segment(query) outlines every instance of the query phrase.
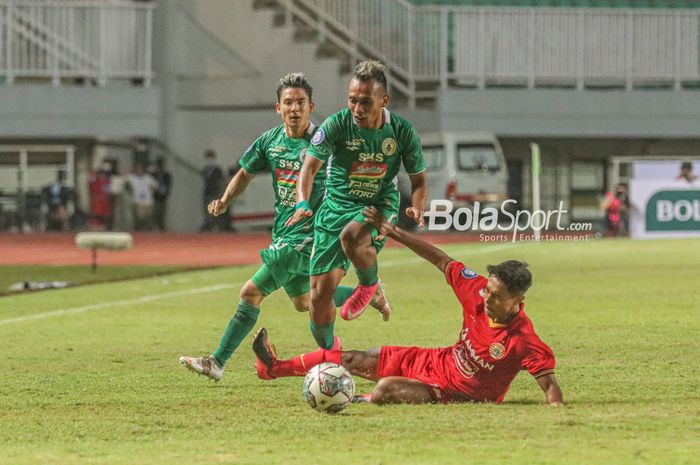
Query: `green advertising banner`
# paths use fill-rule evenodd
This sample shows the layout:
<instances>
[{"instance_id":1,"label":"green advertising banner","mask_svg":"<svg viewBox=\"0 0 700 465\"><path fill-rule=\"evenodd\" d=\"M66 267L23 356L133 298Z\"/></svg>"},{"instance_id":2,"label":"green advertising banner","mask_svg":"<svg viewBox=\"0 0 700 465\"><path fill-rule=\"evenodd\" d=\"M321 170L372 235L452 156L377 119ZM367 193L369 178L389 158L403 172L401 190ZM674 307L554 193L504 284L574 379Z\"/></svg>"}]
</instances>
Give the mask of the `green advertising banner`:
<instances>
[{"instance_id":1,"label":"green advertising banner","mask_svg":"<svg viewBox=\"0 0 700 465\"><path fill-rule=\"evenodd\" d=\"M630 185L630 234L634 238L691 237L700 237L700 183L683 181L651 180L631 180Z\"/></svg>"},{"instance_id":2,"label":"green advertising banner","mask_svg":"<svg viewBox=\"0 0 700 465\"><path fill-rule=\"evenodd\" d=\"M700 231L700 190L663 190L655 193L648 201L646 207L646 231Z\"/></svg>"}]
</instances>

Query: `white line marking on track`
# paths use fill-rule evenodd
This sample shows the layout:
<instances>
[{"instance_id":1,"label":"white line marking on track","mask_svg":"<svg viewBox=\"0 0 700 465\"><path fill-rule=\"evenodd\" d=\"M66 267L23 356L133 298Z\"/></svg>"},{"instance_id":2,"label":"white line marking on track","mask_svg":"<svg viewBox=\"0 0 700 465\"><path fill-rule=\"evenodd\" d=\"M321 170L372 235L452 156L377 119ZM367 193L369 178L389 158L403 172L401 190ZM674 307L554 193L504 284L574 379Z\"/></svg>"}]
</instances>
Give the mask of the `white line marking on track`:
<instances>
[{"instance_id":1,"label":"white line marking on track","mask_svg":"<svg viewBox=\"0 0 700 465\"><path fill-rule=\"evenodd\" d=\"M112 301L78 307L67 308L29 315L0 320L0 326L8 324L40 319L87 312L112 307L123 306L149 302L174 297L200 294L233 288L234 284L223 284L219 285L205 287L144 296L137 298L118 301Z\"/></svg>"}]
</instances>

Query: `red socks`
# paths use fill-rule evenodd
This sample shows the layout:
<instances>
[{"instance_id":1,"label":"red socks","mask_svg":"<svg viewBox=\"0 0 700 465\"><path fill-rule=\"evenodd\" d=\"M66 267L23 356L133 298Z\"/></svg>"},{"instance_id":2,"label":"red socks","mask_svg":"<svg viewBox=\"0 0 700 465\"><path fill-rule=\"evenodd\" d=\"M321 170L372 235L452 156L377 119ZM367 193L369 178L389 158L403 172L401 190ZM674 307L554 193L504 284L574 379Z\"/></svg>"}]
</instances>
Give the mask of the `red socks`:
<instances>
[{"instance_id":1,"label":"red socks","mask_svg":"<svg viewBox=\"0 0 700 465\"><path fill-rule=\"evenodd\" d=\"M270 367L268 371L270 375L275 377L300 376L304 376L313 367L321 363L328 362L334 363L340 365L342 350L334 350L318 349L318 350L300 355L287 360L279 360Z\"/></svg>"}]
</instances>

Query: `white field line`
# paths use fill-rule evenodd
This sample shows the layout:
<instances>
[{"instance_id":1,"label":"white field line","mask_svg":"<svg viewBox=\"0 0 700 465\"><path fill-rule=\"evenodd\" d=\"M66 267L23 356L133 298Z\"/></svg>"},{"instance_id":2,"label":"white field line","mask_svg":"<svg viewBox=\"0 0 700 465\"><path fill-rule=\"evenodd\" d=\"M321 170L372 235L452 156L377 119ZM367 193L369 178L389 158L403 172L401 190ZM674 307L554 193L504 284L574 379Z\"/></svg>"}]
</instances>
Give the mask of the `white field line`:
<instances>
[{"instance_id":1,"label":"white field line","mask_svg":"<svg viewBox=\"0 0 700 465\"><path fill-rule=\"evenodd\" d=\"M61 309L29 315L4 319L0 320L0 326L24 321L35 320L72 314L76 314L113 307L125 306L150 302L175 297L200 294L233 288L234 284L222 284L218 285L179 291L169 292L144 296L132 299L105 302L97 304Z\"/></svg>"},{"instance_id":2,"label":"white field line","mask_svg":"<svg viewBox=\"0 0 700 465\"><path fill-rule=\"evenodd\" d=\"M71 314L76 314L113 307L125 306L135 304L151 302L172 297L176 297L188 295L193 295L233 288L234 284L221 284L207 287L143 296L138 298L116 301L105 302L97 304L61 309L29 315L5 319L0 320L0 326L7 324L17 323L27 321L61 316ZM410 263L418 263L426 261L419 257L411 257L406 259L396 260L380 261L381 268L407 264ZM494 246L470 252L470 256L495 252L513 247L516 244L504 244L502 245Z\"/></svg>"}]
</instances>

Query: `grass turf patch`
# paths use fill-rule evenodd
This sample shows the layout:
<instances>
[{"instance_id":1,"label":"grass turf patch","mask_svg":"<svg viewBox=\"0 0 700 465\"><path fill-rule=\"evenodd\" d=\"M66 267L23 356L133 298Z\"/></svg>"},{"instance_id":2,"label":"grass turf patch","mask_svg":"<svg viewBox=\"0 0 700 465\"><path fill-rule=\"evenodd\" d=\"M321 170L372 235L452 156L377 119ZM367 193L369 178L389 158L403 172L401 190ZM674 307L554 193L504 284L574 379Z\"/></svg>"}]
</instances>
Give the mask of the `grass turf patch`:
<instances>
[{"instance_id":1,"label":"grass turf patch","mask_svg":"<svg viewBox=\"0 0 700 465\"><path fill-rule=\"evenodd\" d=\"M178 355L201 355L214 351L238 300L238 290L256 267L226 268L8 297L0 299L0 352L0 464L335 464L339 462L370 464L563 464L693 464L700 453L700 383L697 366L700 317L696 302L696 270L700 255L699 241L613 241L585 243L518 244L511 246L449 245L444 250L480 273L486 265L514 257L529 262L535 281L526 298L526 310L542 339L552 347L557 358L557 375L568 405L560 410L547 407L536 383L525 371L517 377L503 405L482 404L395 406L353 405L336 417L314 412L303 402L301 377L262 382L255 377L249 336L232 358L220 383L214 383L178 367ZM380 254L380 273L395 311L387 324L371 308L355 322L336 320L336 330L348 349L395 345L446 346L456 342L461 326L461 309L440 272L405 250L389 249ZM306 314L296 312L282 291L264 300L258 326L266 326L282 357L314 349ZM372 383L356 378L359 393L371 390Z\"/></svg>"}]
</instances>

